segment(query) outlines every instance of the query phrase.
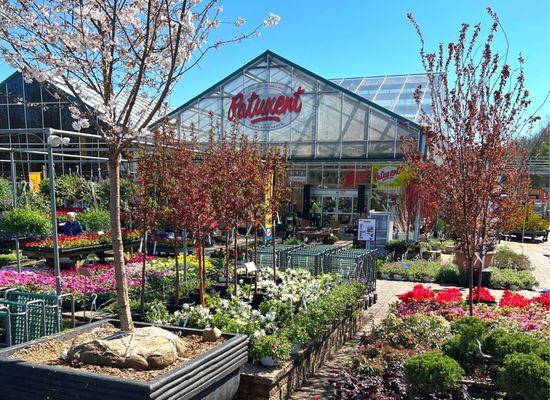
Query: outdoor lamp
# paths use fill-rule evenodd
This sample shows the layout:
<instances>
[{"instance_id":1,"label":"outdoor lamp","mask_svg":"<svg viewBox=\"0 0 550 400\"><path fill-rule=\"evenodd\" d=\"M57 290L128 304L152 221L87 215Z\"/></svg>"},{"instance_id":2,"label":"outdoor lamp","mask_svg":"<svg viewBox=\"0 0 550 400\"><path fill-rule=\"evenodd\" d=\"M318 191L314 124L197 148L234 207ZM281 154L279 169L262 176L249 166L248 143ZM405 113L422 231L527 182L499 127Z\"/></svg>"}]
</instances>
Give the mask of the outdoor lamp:
<instances>
[{"instance_id":1,"label":"outdoor lamp","mask_svg":"<svg viewBox=\"0 0 550 400\"><path fill-rule=\"evenodd\" d=\"M70 138L66 137L62 138L56 135L50 135L47 140L47 143L49 147L54 148L58 147L61 145L67 146L70 142Z\"/></svg>"}]
</instances>

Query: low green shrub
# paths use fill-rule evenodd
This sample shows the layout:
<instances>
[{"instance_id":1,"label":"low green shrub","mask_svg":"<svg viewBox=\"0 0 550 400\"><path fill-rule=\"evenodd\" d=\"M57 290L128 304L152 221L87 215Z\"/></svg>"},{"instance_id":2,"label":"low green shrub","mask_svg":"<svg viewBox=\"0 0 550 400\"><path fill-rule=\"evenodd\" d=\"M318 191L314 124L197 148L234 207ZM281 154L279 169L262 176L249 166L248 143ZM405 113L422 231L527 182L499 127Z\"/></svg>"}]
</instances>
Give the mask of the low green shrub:
<instances>
[{"instance_id":1,"label":"low green shrub","mask_svg":"<svg viewBox=\"0 0 550 400\"><path fill-rule=\"evenodd\" d=\"M290 245L300 245L301 243L300 239L296 237L292 237L285 240L285 244Z\"/></svg>"},{"instance_id":2,"label":"low green shrub","mask_svg":"<svg viewBox=\"0 0 550 400\"><path fill-rule=\"evenodd\" d=\"M81 223L86 230L94 232L102 230L105 231L110 231L110 216L109 211L105 210L97 209L91 209L77 216L77 218Z\"/></svg>"},{"instance_id":3,"label":"low green shrub","mask_svg":"<svg viewBox=\"0 0 550 400\"><path fill-rule=\"evenodd\" d=\"M305 326L299 322L295 322L290 324L287 328L283 330L283 334L287 337L292 344L299 344L300 346L304 346L312 340L309 335Z\"/></svg>"},{"instance_id":4,"label":"low green shrub","mask_svg":"<svg viewBox=\"0 0 550 400\"><path fill-rule=\"evenodd\" d=\"M0 220L0 231L23 238L26 237L33 237L50 235L51 229L51 221L48 215L39 211L24 207L19 207L3 212Z\"/></svg>"},{"instance_id":5,"label":"low green shrub","mask_svg":"<svg viewBox=\"0 0 550 400\"><path fill-rule=\"evenodd\" d=\"M538 354L547 361L549 361L550 355L550 351L549 344L542 342L530 335L523 333L514 333L501 328L495 328L487 332L483 339L483 350L488 353L499 358L504 359L508 354L519 353L525 354L532 353Z\"/></svg>"},{"instance_id":6,"label":"low green shrub","mask_svg":"<svg viewBox=\"0 0 550 400\"><path fill-rule=\"evenodd\" d=\"M382 340L390 345L408 348L436 348L440 347L441 343L450 337L451 333L450 324L444 317L435 314L425 313L415 313L408 316L400 317L394 313L390 313L382 322L380 325L373 329L372 334L372 338Z\"/></svg>"},{"instance_id":7,"label":"low green shrub","mask_svg":"<svg viewBox=\"0 0 550 400\"><path fill-rule=\"evenodd\" d=\"M260 336L254 339L250 347L250 354L254 360L258 360L264 357L270 357L277 361L289 360L291 353L291 344L288 338L283 333L275 333L275 334L264 336Z\"/></svg>"},{"instance_id":8,"label":"low green shrub","mask_svg":"<svg viewBox=\"0 0 550 400\"><path fill-rule=\"evenodd\" d=\"M329 236L324 239L324 243L327 244L332 245L336 243L339 239L338 236L334 235L330 235L332 236Z\"/></svg>"},{"instance_id":9,"label":"low green shrub","mask_svg":"<svg viewBox=\"0 0 550 400\"><path fill-rule=\"evenodd\" d=\"M519 254L515 252L507 246L498 246L496 249L493 260L493 266L503 269L506 268L514 269L525 270L531 269L531 264L529 258L523 254Z\"/></svg>"},{"instance_id":10,"label":"low green shrub","mask_svg":"<svg viewBox=\"0 0 550 400\"><path fill-rule=\"evenodd\" d=\"M383 263L377 267L380 275L385 274L389 275L391 277L394 275L400 275L406 278L412 277L416 280L420 280L424 278L428 278L432 281L443 283L456 284L460 282L460 274L457 266L450 263L442 263L437 261L415 260L409 260L390 263Z\"/></svg>"},{"instance_id":11,"label":"low green shrub","mask_svg":"<svg viewBox=\"0 0 550 400\"><path fill-rule=\"evenodd\" d=\"M462 317L455 321L451 326L451 330L454 336L443 345L443 353L463 363L468 363L474 360L479 348L477 340L481 342L488 329L488 327L486 323L475 317Z\"/></svg>"},{"instance_id":12,"label":"low green shrub","mask_svg":"<svg viewBox=\"0 0 550 400\"><path fill-rule=\"evenodd\" d=\"M459 270L456 264L450 263L442 264L436 275L435 280L437 283L448 284L457 284L461 282L461 275Z\"/></svg>"},{"instance_id":13,"label":"low green shrub","mask_svg":"<svg viewBox=\"0 0 550 400\"><path fill-rule=\"evenodd\" d=\"M464 370L460 366L455 360L438 352L429 352L411 357L405 364L405 373L410 392L422 395L447 393L457 387L464 374Z\"/></svg>"},{"instance_id":14,"label":"low green shrub","mask_svg":"<svg viewBox=\"0 0 550 400\"><path fill-rule=\"evenodd\" d=\"M518 400L547 400L550 392L550 364L534 354L522 354L517 353L510 354L505 357L503 366L500 371L500 375L498 379L498 384L499 388L507 393L509 399Z\"/></svg>"},{"instance_id":15,"label":"low green shrub","mask_svg":"<svg viewBox=\"0 0 550 400\"><path fill-rule=\"evenodd\" d=\"M536 279L530 271L510 269L508 268L505 269L493 268L490 279L490 286L495 288L514 289L527 289L529 290L538 283Z\"/></svg>"}]
</instances>

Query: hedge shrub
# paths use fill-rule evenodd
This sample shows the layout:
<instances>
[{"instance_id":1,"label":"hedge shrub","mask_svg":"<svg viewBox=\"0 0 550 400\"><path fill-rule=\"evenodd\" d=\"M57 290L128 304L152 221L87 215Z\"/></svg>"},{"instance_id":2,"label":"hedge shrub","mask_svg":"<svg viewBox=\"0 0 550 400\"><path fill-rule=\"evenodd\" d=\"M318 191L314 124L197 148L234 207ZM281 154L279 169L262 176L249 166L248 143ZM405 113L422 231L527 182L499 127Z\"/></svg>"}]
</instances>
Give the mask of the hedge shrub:
<instances>
[{"instance_id":1,"label":"hedge shrub","mask_svg":"<svg viewBox=\"0 0 550 400\"><path fill-rule=\"evenodd\" d=\"M463 317L454 322L451 326L451 330L455 335L443 345L443 352L447 355L463 363L468 363L474 360L478 349L478 344L476 339L481 342L488 329L486 323L475 317Z\"/></svg>"},{"instance_id":2,"label":"hedge shrub","mask_svg":"<svg viewBox=\"0 0 550 400\"><path fill-rule=\"evenodd\" d=\"M494 268L491 273L490 282L490 287L509 289L515 288L522 289L526 289L530 290L534 286L538 284L538 282L530 271L510 269L508 268L504 269Z\"/></svg>"},{"instance_id":3,"label":"hedge shrub","mask_svg":"<svg viewBox=\"0 0 550 400\"><path fill-rule=\"evenodd\" d=\"M43 236L49 235L51 231L51 221L48 215L40 211L24 207L18 207L11 210L5 211L0 218L0 231L21 238Z\"/></svg>"},{"instance_id":4,"label":"hedge shrub","mask_svg":"<svg viewBox=\"0 0 550 400\"><path fill-rule=\"evenodd\" d=\"M99 230L110 231L110 216L109 211L105 210L97 209L92 209L81 214L77 216L78 221L79 220L86 230L91 231L101 231Z\"/></svg>"},{"instance_id":5,"label":"hedge shrub","mask_svg":"<svg viewBox=\"0 0 550 400\"><path fill-rule=\"evenodd\" d=\"M524 354L517 353L510 354L505 357L503 366L500 370L500 375L498 381L499 388L507 393L509 399L514 400L547 400L550 392L550 364L534 354Z\"/></svg>"},{"instance_id":6,"label":"hedge shrub","mask_svg":"<svg viewBox=\"0 0 550 400\"><path fill-rule=\"evenodd\" d=\"M460 366L455 360L438 352L429 352L411 357L405 364L405 373L410 392L422 395L446 393L457 387L464 374L464 370Z\"/></svg>"},{"instance_id":7,"label":"hedge shrub","mask_svg":"<svg viewBox=\"0 0 550 400\"><path fill-rule=\"evenodd\" d=\"M550 344L542 342L530 335L523 333L514 333L500 328L496 328L489 331L483 339L483 350L488 353L499 358L504 359L507 355L515 353L523 353L521 354L535 353L545 360L550 362Z\"/></svg>"}]
</instances>

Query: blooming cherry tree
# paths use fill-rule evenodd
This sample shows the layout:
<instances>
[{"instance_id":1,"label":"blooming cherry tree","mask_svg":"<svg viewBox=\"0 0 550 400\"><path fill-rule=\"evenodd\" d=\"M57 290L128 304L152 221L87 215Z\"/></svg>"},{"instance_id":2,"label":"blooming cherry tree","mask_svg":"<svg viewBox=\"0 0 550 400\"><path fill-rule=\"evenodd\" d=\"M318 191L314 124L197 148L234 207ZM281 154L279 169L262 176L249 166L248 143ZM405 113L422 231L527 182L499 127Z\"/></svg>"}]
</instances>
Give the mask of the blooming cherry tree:
<instances>
[{"instance_id":1,"label":"blooming cherry tree","mask_svg":"<svg viewBox=\"0 0 550 400\"><path fill-rule=\"evenodd\" d=\"M126 149L135 141L148 135L148 126L166 112L166 102L176 83L188 71L197 65L209 51L229 43L240 42L249 37L258 35L261 28L276 25L281 19L273 13L262 23L244 33L225 38L215 32L221 22L222 5L220 0L50 0L46 1L22 0L0 0L0 54L12 66L22 72L27 80L34 80L46 86L48 81L63 89L56 94L73 105L71 109L75 130L92 126L108 145L110 186L110 205L119 313L122 330L133 330L129 304L126 274L124 267L120 217L120 160ZM236 27L242 27L245 21L241 18L234 22Z\"/></svg>"}]
</instances>

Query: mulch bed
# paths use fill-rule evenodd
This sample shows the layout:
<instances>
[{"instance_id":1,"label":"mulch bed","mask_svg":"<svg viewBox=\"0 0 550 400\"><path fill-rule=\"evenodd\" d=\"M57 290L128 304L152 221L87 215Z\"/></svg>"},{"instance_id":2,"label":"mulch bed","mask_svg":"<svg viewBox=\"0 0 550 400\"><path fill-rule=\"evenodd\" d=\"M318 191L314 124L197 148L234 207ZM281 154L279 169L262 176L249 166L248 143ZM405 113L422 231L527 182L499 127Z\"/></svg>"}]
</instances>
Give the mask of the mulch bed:
<instances>
[{"instance_id":1,"label":"mulch bed","mask_svg":"<svg viewBox=\"0 0 550 400\"><path fill-rule=\"evenodd\" d=\"M223 342L223 337L216 342L203 342L200 335L181 336L183 342L186 350L186 354L185 358L178 359L175 363L162 369L145 371L112 367L89 365L80 363L72 364L64 360L63 355L71 346L95 339L104 338L119 332L119 329L109 323L105 323L90 331L82 334L73 339L60 340L54 339L46 339L40 343L34 344L18 351L11 355L10 359L25 361L30 363L42 365L50 365L93 372L98 374L139 381L149 381L174 369L186 363Z\"/></svg>"}]
</instances>

